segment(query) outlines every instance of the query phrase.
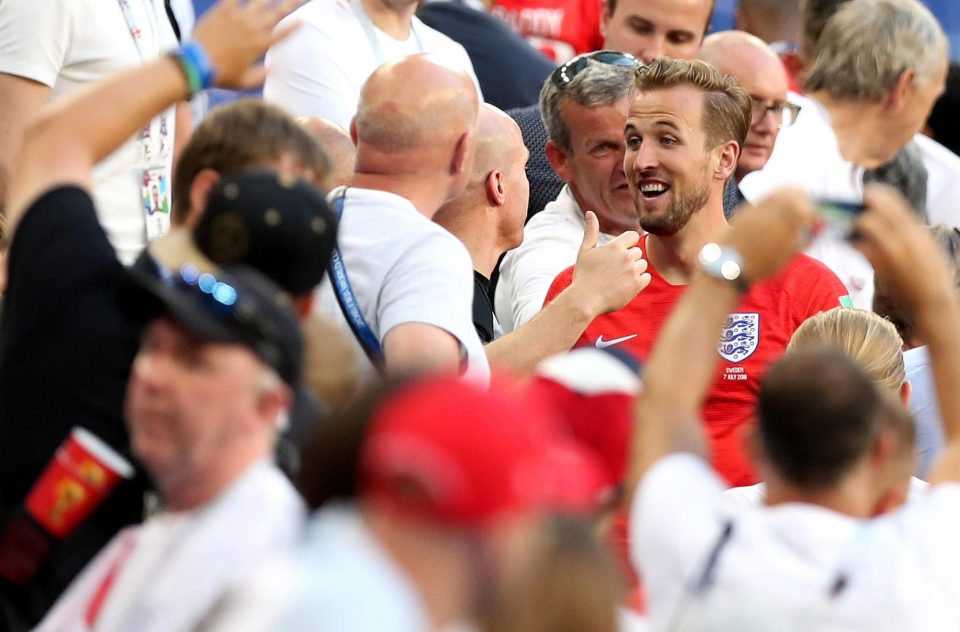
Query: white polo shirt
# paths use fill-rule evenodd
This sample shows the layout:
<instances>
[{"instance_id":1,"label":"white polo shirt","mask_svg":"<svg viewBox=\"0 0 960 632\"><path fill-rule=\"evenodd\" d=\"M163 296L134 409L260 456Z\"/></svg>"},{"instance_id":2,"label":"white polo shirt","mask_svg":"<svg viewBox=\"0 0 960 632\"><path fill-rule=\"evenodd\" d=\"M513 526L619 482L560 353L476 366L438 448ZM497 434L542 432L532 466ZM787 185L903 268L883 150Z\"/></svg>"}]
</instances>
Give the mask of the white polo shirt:
<instances>
[{"instance_id":1,"label":"white polo shirt","mask_svg":"<svg viewBox=\"0 0 960 632\"><path fill-rule=\"evenodd\" d=\"M458 239L439 225L422 216L409 200L388 192L351 187L347 191L338 233L338 242L348 280L370 329L382 345L389 331L397 325L414 322L432 325L448 332L458 340L465 363L465 377L487 384L490 372L485 352L472 322L473 270L469 253ZM373 367L350 329L327 274L318 291L318 309L334 318L346 331L354 346L359 363L366 376L373 376ZM331 203L335 203L343 188L330 192Z\"/></svg>"},{"instance_id":2,"label":"white polo shirt","mask_svg":"<svg viewBox=\"0 0 960 632\"><path fill-rule=\"evenodd\" d=\"M705 461L690 454L679 453L661 459L649 469L637 489L631 516L631 555L640 572L646 592L648 609L654 630L746 631L750 630L902 632L906 630L955 632L960 626L960 540L956 536L960 518L960 484L944 484L931 488L928 494L892 514L871 520L860 520L814 505L797 503L732 510L724 497L724 485Z\"/></svg>"}]
</instances>

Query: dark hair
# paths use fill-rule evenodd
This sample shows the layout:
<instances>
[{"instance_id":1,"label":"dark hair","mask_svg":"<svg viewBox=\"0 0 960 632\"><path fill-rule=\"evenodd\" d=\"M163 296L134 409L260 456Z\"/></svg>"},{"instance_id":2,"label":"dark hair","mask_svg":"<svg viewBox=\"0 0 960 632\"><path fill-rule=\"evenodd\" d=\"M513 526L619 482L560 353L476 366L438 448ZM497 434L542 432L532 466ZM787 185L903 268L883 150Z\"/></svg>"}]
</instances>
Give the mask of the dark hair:
<instances>
[{"instance_id":1,"label":"dark hair","mask_svg":"<svg viewBox=\"0 0 960 632\"><path fill-rule=\"evenodd\" d=\"M955 153L960 154L960 123L957 119L957 113L960 109L960 64L955 62L950 65L948 72L945 91L936 102L928 119L928 124L931 129L933 138Z\"/></svg>"},{"instance_id":2,"label":"dark hair","mask_svg":"<svg viewBox=\"0 0 960 632\"><path fill-rule=\"evenodd\" d=\"M879 428L886 407L871 379L855 362L839 350L823 347L787 355L768 370L761 385L757 409L758 427L764 454L770 466L786 481L807 491L821 491L837 484L849 470L870 448Z\"/></svg>"},{"instance_id":3,"label":"dark hair","mask_svg":"<svg viewBox=\"0 0 960 632\"><path fill-rule=\"evenodd\" d=\"M893 323L901 337L909 347L917 345L913 315L909 307L898 302L889 296L881 279L876 279L872 310ZM941 224L930 228L931 233L954 270L954 279L955 289L960 293L960 229Z\"/></svg>"},{"instance_id":4,"label":"dark hair","mask_svg":"<svg viewBox=\"0 0 960 632\"><path fill-rule=\"evenodd\" d=\"M255 99L242 99L212 111L195 130L179 158L175 172L173 186L173 218L176 223L183 222L190 209L190 191L195 177L202 170L208 168L218 171L222 175L257 167L266 167L286 154L292 155L304 167L311 170L317 185L331 172L329 159L317 140L281 108Z\"/></svg>"},{"instance_id":5,"label":"dark hair","mask_svg":"<svg viewBox=\"0 0 960 632\"><path fill-rule=\"evenodd\" d=\"M708 32L715 8L716 0L711 0L710 7L708 14L708 18L703 30L704 36ZM613 15L616 9L617 4L617 0L605 0L609 15Z\"/></svg>"},{"instance_id":6,"label":"dark hair","mask_svg":"<svg viewBox=\"0 0 960 632\"><path fill-rule=\"evenodd\" d=\"M850 0L800 0L801 4L802 26L801 51L806 58L812 60L816 52L817 44L824 29L831 16L845 3Z\"/></svg>"}]
</instances>

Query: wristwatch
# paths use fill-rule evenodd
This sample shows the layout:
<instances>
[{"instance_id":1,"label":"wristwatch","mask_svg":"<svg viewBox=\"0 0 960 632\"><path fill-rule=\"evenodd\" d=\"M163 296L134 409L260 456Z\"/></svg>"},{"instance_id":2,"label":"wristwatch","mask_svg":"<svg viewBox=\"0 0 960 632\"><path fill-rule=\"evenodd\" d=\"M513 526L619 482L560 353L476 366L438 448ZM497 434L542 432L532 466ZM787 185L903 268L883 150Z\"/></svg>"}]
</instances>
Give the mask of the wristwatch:
<instances>
[{"instance_id":1,"label":"wristwatch","mask_svg":"<svg viewBox=\"0 0 960 632\"><path fill-rule=\"evenodd\" d=\"M701 269L706 275L716 279L732 283L736 289L742 293L747 291L750 285L743 273L743 257L733 248L722 246L716 243L707 243L699 252L699 264Z\"/></svg>"}]
</instances>

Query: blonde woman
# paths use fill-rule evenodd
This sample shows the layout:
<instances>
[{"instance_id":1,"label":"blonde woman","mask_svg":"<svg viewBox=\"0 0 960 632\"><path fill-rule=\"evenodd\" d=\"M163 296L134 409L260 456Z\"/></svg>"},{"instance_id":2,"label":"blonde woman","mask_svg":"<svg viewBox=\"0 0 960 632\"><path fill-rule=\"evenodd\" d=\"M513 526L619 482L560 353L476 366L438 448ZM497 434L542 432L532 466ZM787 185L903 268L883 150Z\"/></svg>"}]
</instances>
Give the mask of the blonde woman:
<instances>
[{"instance_id":1,"label":"blonde woman","mask_svg":"<svg viewBox=\"0 0 960 632\"><path fill-rule=\"evenodd\" d=\"M787 353L827 346L838 349L858 363L881 391L898 400L906 407L911 399L912 385L906 378L902 339L892 323L872 312L856 309L836 308L810 317L795 331L787 348ZM892 461L887 475L891 480L891 491L881 504L887 510L893 510L903 504L909 495L926 488L925 482L911 477L916 467L916 429L911 419L889 419L890 423L899 424L895 429L896 444L890 447L899 457ZM765 489L763 483L754 486L735 488L727 492L734 503L754 505L764 501Z\"/></svg>"}]
</instances>

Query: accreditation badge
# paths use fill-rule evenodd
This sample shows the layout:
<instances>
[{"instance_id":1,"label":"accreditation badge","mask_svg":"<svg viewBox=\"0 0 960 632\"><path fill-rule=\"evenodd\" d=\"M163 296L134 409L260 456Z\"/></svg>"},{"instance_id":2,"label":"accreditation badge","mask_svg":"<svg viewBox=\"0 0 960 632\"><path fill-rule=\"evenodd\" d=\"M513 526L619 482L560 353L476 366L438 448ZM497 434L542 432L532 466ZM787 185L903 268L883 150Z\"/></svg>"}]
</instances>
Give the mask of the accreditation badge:
<instances>
[{"instance_id":1,"label":"accreditation badge","mask_svg":"<svg viewBox=\"0 0 960 632\"><path fill-rule=\"evenodd\" d=\"M145 217L147 240L152 240L169 232L170 224L171 191L169 171L163 166L143 168L141 180L141 200Z\"/></svg>"}]
</instances>

